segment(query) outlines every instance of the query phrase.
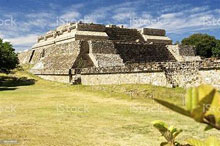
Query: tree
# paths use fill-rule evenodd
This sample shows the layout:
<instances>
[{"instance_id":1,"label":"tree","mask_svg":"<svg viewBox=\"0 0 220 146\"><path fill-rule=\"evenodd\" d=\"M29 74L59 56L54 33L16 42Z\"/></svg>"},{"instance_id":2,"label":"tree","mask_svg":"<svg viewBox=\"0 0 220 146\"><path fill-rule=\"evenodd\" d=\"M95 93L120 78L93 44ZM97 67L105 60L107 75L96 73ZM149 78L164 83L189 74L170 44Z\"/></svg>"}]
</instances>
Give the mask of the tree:
<instances>
[{"instance_id":1,"label":"tree","mask_svg":"<svg viewBox=\"0 0 220 146\"><path fill-rule=\"evenodd\" d=\"M17 55L15 52L15 50L12 45L8 42L3 42L2 38L1 40L0 38L0 72L7 73L9 73L12 69L16 68L19 63Z\"/></svg>"},{"instance_id":2,"label":"tree","mask_svg":"<svg viewBox=\"0 0 220 146\"><path fill-rule=\"evenodd\" d=\"M216 48L217 42L216 38L213 36L211 36L207 34L194 34L189 37L182 40L182 44L185 45L190 45L195 46L196 50L196 55L197 55L208 58L213 56L213 48Z\"/></svg>"},{"instance_id":3,"label":"tree","mask_svg":"<svg viewBox=\"0 0 220 146\"><path fill-rule=\"evenodd\" d=\"M175 44L176 45L180 44L180 42L178 41L176 41Z\"/></svg>"},{"instance_id":4,"label":"tree","mask_svg":"<svg viewBox=\"0 0 220 146\"><path fill-rule=\"evenodd\" d=\"M212 49L213 56L219 58L220 58L220 40L218 40L215 48Z\"/></svg>"}]
</instances>

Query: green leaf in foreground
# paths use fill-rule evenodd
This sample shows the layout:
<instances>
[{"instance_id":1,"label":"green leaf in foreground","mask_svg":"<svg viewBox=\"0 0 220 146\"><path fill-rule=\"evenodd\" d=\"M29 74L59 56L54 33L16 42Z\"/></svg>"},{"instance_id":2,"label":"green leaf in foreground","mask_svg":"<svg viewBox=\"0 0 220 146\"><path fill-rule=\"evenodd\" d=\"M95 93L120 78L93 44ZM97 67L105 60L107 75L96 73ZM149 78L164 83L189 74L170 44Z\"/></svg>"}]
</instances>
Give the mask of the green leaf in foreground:
<instances>
[{"instance_id":1,"label":"green leaf in foreground","mask_svg":"<svg viewBox=\"0 0 220 146\"><path fill-rule=\"evenodd\" d=\"M162 135L167 141L168 142L162 142L161 145L165 145L174 146L179 143L175 141L175 139L182 131L182 129L178 129L173 126L168 127L167 124L161 121L157 120L157 121L152 122L154 127L159 130Z\"/></svg>"},{"instance_id":2,"label":"green leaf in foreground","mask_svg":"<svg viewBox=\"0 0 220 146\"><path fill-rule=\"evenodd\" d=\"M187 140L188 143L193 146L220 146L220 142L217 138L213 137L210 137L208 138L204 141L199 140L195 139L191 139Z\"/></svg>"},{"instance_id":3,"label":"green leaf in foreground","mask_svg":"<svg viewBox=\"0 0 220 146\"><path fill-rule=\"evenodd\" d=\"M210 129L212 127L217 129L220 130L220 95L215 88L209 85L200 85L199 87L195 87L191 88L188 89L185 98L186 108L179 107L169 102L158 99L154 99L155 101L164 106L176 112L189 117L193 118L195 121L209 125L211 127L207 127L206 130Z\"/></svg>"}]
</instances>

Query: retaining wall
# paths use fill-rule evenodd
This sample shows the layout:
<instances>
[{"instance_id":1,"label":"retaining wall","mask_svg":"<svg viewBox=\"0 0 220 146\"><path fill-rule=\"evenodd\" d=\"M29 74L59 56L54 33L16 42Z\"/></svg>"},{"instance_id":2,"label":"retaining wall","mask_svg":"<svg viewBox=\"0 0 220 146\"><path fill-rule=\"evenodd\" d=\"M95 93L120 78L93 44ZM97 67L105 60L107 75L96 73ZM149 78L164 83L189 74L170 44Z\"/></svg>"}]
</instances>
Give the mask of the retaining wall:
<instances>
[{"instance_id":1,"label":"retaining wall","mask_svg":"<svg viewBox=\"0 0 220 146\"><path fill-rule=\"evenodd\" d=\"M122 68L121 66L115 67L106 67L94 68L76 69L61 71L63 70L52 70L54 71L47 70L43 70L35 71L36 74L45 79L51 80L68 83L73 83L80 78L81 84L86 85L96 85L119 84L149 84L158 86L173 87L182 87L186 88L187 87L196 86L202 84L210 84L214 86L220 90L220 62L198 61L200 62L183 62L185 63L177 62L142 63L140 64L136 63L132 64L128 64Z\"/></svg>"}]
</instances>

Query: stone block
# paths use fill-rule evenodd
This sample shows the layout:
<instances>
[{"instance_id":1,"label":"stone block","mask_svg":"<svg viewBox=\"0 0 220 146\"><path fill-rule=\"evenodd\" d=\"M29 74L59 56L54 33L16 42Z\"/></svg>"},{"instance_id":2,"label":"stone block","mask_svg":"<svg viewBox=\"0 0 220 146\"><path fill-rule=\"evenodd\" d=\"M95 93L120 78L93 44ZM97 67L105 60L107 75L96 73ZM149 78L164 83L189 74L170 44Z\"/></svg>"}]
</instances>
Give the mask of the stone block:
<instances>
[{"instance_id":1,"label":"stone block","mask_svg":"<svg viewBox=\"0 0 220 146\"><path fill-rule=\"evenodd\" d=\"M142 28L141 33L145 35L159 36L165 36L166 35L166 31L162 29L158 29L148 28Z\"/></svg>"}]
</instances>

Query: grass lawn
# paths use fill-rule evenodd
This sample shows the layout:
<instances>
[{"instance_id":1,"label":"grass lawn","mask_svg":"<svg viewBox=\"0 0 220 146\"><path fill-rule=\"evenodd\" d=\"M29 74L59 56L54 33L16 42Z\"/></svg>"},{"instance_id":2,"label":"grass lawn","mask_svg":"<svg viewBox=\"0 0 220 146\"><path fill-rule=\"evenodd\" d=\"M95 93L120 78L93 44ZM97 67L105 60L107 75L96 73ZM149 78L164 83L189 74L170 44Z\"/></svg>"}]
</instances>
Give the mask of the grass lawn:
<instances>
[{"instance_id":1,"label":"grass lawn","mask_svg":"<svg viewBox=\"0 0 220 146\"><path fill-rule=\"evenodd\" d=\"M4 84L0 85L0 145L7 140L12 140L18 144L10 144L12 145L37 146L105 146L159 146L160 142L164 141L159 132L153 128L151 122L155 120L162 120L184 130L184 132L179 136L178 140L183 141L188 138L205 138L210 135L214 135L220 137L220 133L216 130L211 130L207 132L203 132L205 125L199 124L188 118L173 112L152 101L153 97L164 99L178 105L183 105L184 89L179 88L173 89L158 87L147 85L122 85L100 86L85 86L79 85L75 86L54 82L46 81L32 75L24 71L18 71L13 75L8 76L4 75L0 75L1 79L8 80Z\"/></svg>"}]
</instances>

